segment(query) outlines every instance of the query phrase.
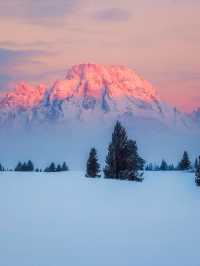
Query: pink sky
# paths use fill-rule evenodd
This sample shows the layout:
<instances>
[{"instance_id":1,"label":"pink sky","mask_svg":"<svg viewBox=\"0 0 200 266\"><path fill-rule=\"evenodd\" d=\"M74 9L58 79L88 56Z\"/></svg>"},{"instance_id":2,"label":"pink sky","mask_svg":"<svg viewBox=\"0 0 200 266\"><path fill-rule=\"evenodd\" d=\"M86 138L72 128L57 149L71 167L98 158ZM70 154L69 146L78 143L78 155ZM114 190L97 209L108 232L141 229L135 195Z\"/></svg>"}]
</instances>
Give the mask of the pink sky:
<instances>
[{"instance_id":1,"label":"pink sky","mask_svg":"<svg viewBox=\"0 0 200 266\"><path fill-rule=\"evenodd\" d=\"M18 80L25 80L36 83L44 81L49 82L63 76L69 66L74 64L86 62L109 64L123 64L130 67L154 85L163 99L185 111L190 111L200 105L200 61L199 57L200 51L200 0L112 0L108 1L104 0L46 0L42 1L24 0L8 0L0 2L0 58L1 62L0 69L0 83L1 89L6 89L8 84L14 83Z\"/></svg>"}]
</instances>

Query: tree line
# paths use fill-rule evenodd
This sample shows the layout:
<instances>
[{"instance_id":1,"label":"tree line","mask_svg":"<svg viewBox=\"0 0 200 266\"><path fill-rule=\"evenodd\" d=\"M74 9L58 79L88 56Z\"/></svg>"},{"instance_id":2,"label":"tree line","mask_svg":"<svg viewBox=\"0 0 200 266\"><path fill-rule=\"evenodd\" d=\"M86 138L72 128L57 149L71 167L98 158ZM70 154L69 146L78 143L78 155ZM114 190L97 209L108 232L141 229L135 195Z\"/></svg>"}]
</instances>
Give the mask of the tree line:
<instances>
[{"instance_id":1,"label":"tree line","mask_svg":"<svg viewBox=\"0 0 200 266\"><path fill-rule=\"evenodd\" d=\"M18 163L14 169L14 171L19 172L31 172L35 171L36 172L56 172L69 171L69 168L65 161L61 164L57 164L57 166L54 162L50 163L50 165L43 169L36 168L31 160L28 160L28 162L18 162ZM0 171L13 171L13 169L7 169L0 164Z\"/></svg>"},{"instance_id":2,"label":"tree line","mask_svg":"<svg viewBox=\"0 0 200 266\"><path fill-rule=\"evenodd\" d=\"M103 170L104 178L124 180L137 181L141 182L143 179L143 170L150 171L157 171L192 170L195 172L196 180L195 178L197 184L200 185L200 157L196 159L193 166L187 151L184 151L183 155L180 161L176 167L172 164L168 164L166 160L163 159L160 165L154 165L151 163L145 165L145 160L139 155L138 151L138 147L136 141L128 138L126 130L118 120L114 127L114 132L113 130L111 141L108 147L107 154L105 162L105 166L102 170ZM19 162L13 171L22 172L30 172L34 171L39 172L57 172L68 171L69 168L65 161L61 164L57 164L57 165L53 162L49 165L43 169L35 168L33 163L30 159L26 162ZM88 159L86 165L86 177L91 177L93 178L101 176L101 167L98 159L97 150L93 147L90 151ZM0 163L0 171L7 171Z\"/></svg>"},{"instance_id":3,"label":"tree line","mask_svg":"<svg viewBox=\"0 0 200 266\"><path fill-rule=\"evenodd\" d=\"M182 171L190 170L194 172L197 169L198 165L198 159L195 160L194 164L192 164L191 159L190 161L189 155L187 151L184 151L183 155L180 161L176 167L174 164L170 164L164 159L162 160L160 165L155 164L151 163L147 164L145 168L146 171Z\"/></svg>"}]
</instances>

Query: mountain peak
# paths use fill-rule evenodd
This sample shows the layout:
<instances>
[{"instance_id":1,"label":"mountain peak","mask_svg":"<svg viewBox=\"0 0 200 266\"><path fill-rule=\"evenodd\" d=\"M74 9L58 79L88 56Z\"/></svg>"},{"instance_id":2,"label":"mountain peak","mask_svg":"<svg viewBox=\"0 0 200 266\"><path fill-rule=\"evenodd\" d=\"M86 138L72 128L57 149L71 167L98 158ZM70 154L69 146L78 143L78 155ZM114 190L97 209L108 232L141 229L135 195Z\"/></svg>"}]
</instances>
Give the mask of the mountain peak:
<instances>
[{"instance_id":1,"label":"mountain peak","mask_svg":"<svg viewBox=\"0 0 200 266\"><path fill-rule=\"evenodd\" d=\"M110 121L118 119L127 119L133 122L137 117L140 121L155 120L168 125L180 125L187 128L191 127L192 120L181 113L174 112L174 109L162 102L157 95L156 91L151 84L139 76L132 70L125 66L117 65L102 65L89 63L85 64L74 65L68 70L65 78L55 82L52 87L46 88L43 84L35 87L24 83L18 84L15 89L9 92L0 94L0 125L9 124L22 120L29 125L33 122L40 122L41 124L59 122L68 124L69 121L86 121L84 122L101 120ZM16 122L20 125L21 122Z\"/></svg>"},{"instance_id":2,"label":"mountain peak","mask_svg":"<svg viewBox=\"0 0 200 266\"><path fill-rule=\"evenodd\" d=\"M25 108L23 109L32 108L38 105L42 100L44 96L46 89L45 85L40 85L36 87L30 85L24 82L20 82L22 83L17 84L14 90L8 92L0 95L0 109L6 109Z\"/></svg>"},{"instance_id":3,"label":"mountain peak","mask_svg":"<svg viewBox=\"0 0 200 266\"><path fill-rule=\"evenodd\" d=\"M102 93L106 93L110 97L114 98L131 97L144 101L149 102L158 97L155 90L148 82L141 78L132 70L127 67L119 65L103 65L93 64L87 63L89 64L81 64L72 66L68 71L65 79L56 82L53 87L51 93L51 99L58 99L60 100L68 97L75 96L81 97L82 96L87 96L91 97L98 98L102 97Z\"/></svg>"}]
</instances>

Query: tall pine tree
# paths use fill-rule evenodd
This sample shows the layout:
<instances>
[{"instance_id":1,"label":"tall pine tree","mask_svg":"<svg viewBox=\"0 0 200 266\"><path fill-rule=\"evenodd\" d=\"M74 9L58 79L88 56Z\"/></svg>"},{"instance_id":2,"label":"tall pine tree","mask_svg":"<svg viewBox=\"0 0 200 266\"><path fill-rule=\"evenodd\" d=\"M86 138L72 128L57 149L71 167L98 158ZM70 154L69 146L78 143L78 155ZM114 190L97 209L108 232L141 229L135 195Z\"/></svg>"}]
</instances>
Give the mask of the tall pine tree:
<instances>
[{"instance_id":1,"label":"tall pine tree","mask_svg":"<svg viewBox=\"0 0 200 266\"><path fill-rule=\"evenodd\" d=\"M126 156L126 150L128 138L127 140L127 134L125 129L118 120L115 126L113 134L112 135L112 140L109 146L108 150L108 154L106 158L106 165L104 171L105 178L109 178L122 179L123 177L123 172L126 168L125 164Z\"/></svg>"},{"instance_id":2,"label":"tall pine tree","mask_svg":"<svg viewBox=\"0 0 200 266\"><path fill-rule=\"evenodd\" d=\"M128 140L126 130L121 124L118 120L115 126L113 134L112 135L112 140L108 148L108 153L106 159L106 165L104 169L104 174L105 178L124 179L135 180L139 177L138 172L139 170L143 169L144 165L144 161L138 154L136 142L131 140Z\"/></svg>"},{"instance_id":3,"label":"tall pine tree","mask_svg":"<svg viewBox=\"0 0 200 266\"><path fill-rule=\"evenodd\" d=\"M125 160L125 167L126 169L123 174L123 179L127 179L132 181L136 180L140 181L141 175L140 176L138 170L143 170L145 162L139 155L138 152L138 148L136 142L137 141L129 140L128 140L126 145Z\"/></svg>"},{"instance_id":4,"label":"tall pine tree","mask_svg":"<svg viewBox=\"0 0 200 266\"><path fill-rule=\"evenodd\" d=\"M96 177L100 177L100 164L98 163L97 152L95 148L92 148L90 151L88 161L87 159L86 173L86 177L90 177L94 178Z\"/></svg>"}]
</instances>

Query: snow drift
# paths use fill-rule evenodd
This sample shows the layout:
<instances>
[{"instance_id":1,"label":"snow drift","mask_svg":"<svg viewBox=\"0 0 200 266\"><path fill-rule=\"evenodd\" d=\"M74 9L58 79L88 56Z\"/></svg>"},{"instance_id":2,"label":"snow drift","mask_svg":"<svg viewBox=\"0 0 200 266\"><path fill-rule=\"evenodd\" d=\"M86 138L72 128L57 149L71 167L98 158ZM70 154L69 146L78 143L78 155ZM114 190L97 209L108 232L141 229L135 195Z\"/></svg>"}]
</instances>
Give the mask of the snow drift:
<instances>
[{"instance_id":1,"label":"snow drift","mask_svg":"<svg viewBox=\"0 0 200 266\"><path fill-rule=\"evenodd\" d=\"M66 173L51 174L39 173L0 173L0 208L1 212L0 227L0 249L1 265L8 266L53 266L57 265L62 266L134 266L199 266L200 255L199 250L200 219L199 204L199 188L195 186L194 174L177 172L149 172L144 174L144 183L128 182L99 179L88 179L84 177L84 173L70 171Z\"/></svg>"}]
</instances>

